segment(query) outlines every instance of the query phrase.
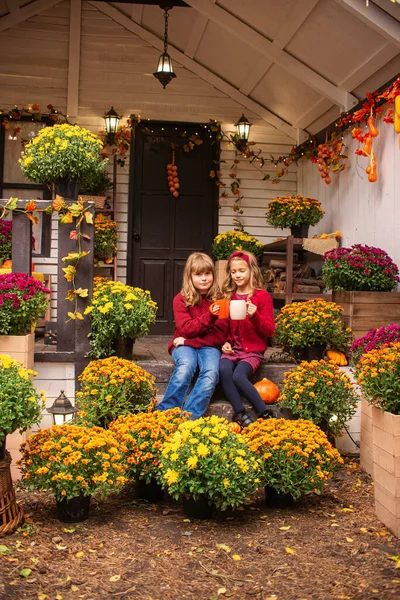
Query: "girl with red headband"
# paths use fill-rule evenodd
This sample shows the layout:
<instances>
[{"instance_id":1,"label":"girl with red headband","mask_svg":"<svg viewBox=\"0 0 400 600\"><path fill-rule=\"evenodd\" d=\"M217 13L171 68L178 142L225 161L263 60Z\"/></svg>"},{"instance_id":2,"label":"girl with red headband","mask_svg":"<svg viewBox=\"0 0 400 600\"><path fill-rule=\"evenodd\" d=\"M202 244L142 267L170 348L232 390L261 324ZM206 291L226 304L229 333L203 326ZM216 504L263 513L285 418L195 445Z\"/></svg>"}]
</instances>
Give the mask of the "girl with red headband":
<instances>
[{"instance_id":1,"label":"girl with red headband","mask_svg":"<svg viewBox=\"0 0 400 600\"><path fill-rule=\"evenodd\" d=\"M255 256L248 251L236 251L228 258L226 278L222 288L223 295L233 300L245 299L247 308L247 314L245 320L230 320L228 339L222 347L222 354L220 362L220 379L225 394L234 409L233 419L240 423L243 428L249 425L254 421L246 411L241 400L242 394L253 407L258 417L268 418L270 414L259 394L250 381L251 376L262 362L267 345L267 339L273 335L274 329L274 320L272 299L265 290L262 275Z\"/></svg>"}]
</instances>

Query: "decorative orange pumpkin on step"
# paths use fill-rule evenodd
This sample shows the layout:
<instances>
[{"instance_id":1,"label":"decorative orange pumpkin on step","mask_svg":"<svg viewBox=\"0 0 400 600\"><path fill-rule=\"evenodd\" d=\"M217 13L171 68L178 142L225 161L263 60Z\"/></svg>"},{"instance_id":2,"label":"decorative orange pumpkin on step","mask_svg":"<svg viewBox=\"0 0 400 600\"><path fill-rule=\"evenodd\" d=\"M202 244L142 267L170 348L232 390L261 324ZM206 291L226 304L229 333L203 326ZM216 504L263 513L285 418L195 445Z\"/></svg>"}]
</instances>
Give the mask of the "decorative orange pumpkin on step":
<instances>
[{"instance_id":1,"label":"decorative orange pumpkin on step","mask_svg":"<svg viewBox=\"0 0 400 600\"><path fill-rule=\"evenodd\" d=\"M229 424L232 432L237 434L241 432L241 428L240 424L234 421Z\"/></svg>"},{"instance_id":2,"label":"decorative orange pumpkin on step","mask_svg":"<svg viewBox=\"0 0 400 600\"><path fill-rule=\"evenodd\" d=\"M273 382L266 378L263 378L262 380L255 383L254 386L258 392L263 401L267 404L272 404L276 402L280 394L280 391L277 385Z\"/></svg>"},{"instance_id":3,"label":"decorative orange pumpkin on step","mask_svg":"<svg viewBox=\"0 0 400 600\"><path fill-rule=\"evenodd\" d=\"M344 353L339 351L333 350L328 350L326 354L329 361L339 366L346 366L348 363L347 359Z\"/></svg>"},{"instance_id":4,"label":"decorative orange pumpkin on step","mask_svg":"<svg viewBox=\"0 0 400 600\"><path fill-rule=\"evenodd\" d=\"M5 260L2 265L2 268L12 268L12 260Z\"/></svg>"}]
</instances>

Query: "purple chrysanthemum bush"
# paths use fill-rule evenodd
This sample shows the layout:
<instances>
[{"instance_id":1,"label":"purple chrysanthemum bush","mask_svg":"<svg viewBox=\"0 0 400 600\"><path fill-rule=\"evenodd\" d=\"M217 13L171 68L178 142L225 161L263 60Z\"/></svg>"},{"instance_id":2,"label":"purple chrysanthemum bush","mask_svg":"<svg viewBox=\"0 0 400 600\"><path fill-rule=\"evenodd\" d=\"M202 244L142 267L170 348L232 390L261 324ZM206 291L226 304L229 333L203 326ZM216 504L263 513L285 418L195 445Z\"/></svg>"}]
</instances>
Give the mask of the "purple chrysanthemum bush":
<instances>
[{"instance_id":1,"label":"purple chrysanthemum bush","mask_svg":"<svg viewBox=\"0 0 400 600\"><path fill-rule=\"evenodd\" d=\"M350 359L353 365L357 364L361 356L370 351L389 345L393 342L400 341L400 325L395 324L392 324L378 328L372 329L365 335L355 340L352 345L350 351Z\"/></svg>"},{"instance_id":2,"label":"purple chrysanthemum bush","mask_svg":"<svg viewBox=\"0 0 400 600\"><path fill-rule=\"evenodd\" d=\"M39 281L30 276L25 273L13 273L0 275L0 335L23 335L31 332L32 326L35 322L45 311L48 304L50 291Z\"/></svg>"},{"instance_id":3,"label":"purple chrysanthemum bush","mask_svg":"<svg viewBox=\"0 0 400 600\"><path fill-rule=\"evenodd\" d=\"M12 220L9 220L0 218L0 268L4 261L12 259ZM36 249L35 248L35 239L32 234L32 250Z\"/></svg>"},{"instance_id":4,"label":"purple chrysanthemum bush","mask_svg":"<svg viewBox=\"0 0 400 600\"><path fill-rule=\"evenodd\" d=\"M327 288L333 291L393 291L400 280L398 267L383 249L360 244L356 244L349 248L339 248L326 252L323 257L324 263L322 270L323 279Z\"/></svg>"}]
</instances>

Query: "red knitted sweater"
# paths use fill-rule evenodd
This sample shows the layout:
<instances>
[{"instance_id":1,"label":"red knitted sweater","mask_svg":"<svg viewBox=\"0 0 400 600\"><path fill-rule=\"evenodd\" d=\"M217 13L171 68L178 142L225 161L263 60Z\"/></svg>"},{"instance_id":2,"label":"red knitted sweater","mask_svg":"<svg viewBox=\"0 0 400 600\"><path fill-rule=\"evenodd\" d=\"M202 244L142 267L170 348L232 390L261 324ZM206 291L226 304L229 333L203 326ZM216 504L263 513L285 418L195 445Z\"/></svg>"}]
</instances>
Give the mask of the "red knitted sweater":
<instances>
[{"instance_id":1,"label":"red knitted sweater","mask_svg":"<svg viewBox=\"0 0 400 600\"><path fill-rule=\"evenodd\" d=\"M257 310L252 317L247 316L245 320L229 320L229 333L226 341L232 343L235 336L236 335L239 340L242 350L249 352L255 351L258 352L264 352L267 348L267 339L273 335L275 329L272 299L266 290L255 290L251 296L251 302L257 306ZM236 298L236 294L232 294L232 299Z\"/></svg>"},{"instance_id":2,"label":"red knitted sweater","mask_svg":"<svg viewBox=\"0 0 400 600\"><path fill-rule=\"evenodd\" d=\"M228 330L228 319L219 319L210 313L209 308L212 302L204 297L202 298L201 303L191 306L186 306L184 296L178 292L173 301L173 307L175 323L175 329L173 339L180 337L185 337L184 345L196 348L207 347L219 347L227 340ZM169 354L174 348L173 341L172 339L168 346Z\"/></svg>"}]
</instances>

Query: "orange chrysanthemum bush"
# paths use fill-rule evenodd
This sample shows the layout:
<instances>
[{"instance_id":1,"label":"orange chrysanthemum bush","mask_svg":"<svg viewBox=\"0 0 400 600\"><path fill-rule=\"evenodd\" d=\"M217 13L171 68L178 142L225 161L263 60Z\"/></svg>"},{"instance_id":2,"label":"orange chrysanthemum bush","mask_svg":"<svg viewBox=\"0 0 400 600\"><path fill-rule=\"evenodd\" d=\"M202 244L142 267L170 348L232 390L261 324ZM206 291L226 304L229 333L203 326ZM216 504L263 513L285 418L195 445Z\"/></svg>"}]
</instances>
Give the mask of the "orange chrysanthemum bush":
<instances>
[{"instance_id":1,"label":"orange chrysanthemum bush","mask_svg":"<svg viewBox=\"0 0 400 600\"><path fill-rule=\"evenodd\" d=\"M249 447L261 461L262 479L266 485L274 488L280 494L291 494L294 499L298 498L302 495L321 492L326 481L331 478L334 472L343 461L338 451L331 445L326 436L315 424L310 421L301 419L296 421L280 419L259 420L244 429L243 436Z\"/></svg>"},{"instance_id":2,"label":"orange chrysanthemum bush","mask_svg":"<svg viewBox=\"0 0 400 600\"><path fill-rule=\"evenodd\" d=\"M61 426L55 425L30 436L25 444L21 445L22 457L19 462L22 472L22 484L29 489L49 490L53 492L57 500L68 499L78 496L90 496L96 493L103 495L117 491L128 481L125 476L126 468L122 453L123 446L113 433L98 427L89 428L65 424Z\"/></svg>"},{"instance_id":3,"label":"orange chrysanthemum bush","mask_svg":"<svg viewBox=\"0 0 400 600\"><path fill-rule=\"evenodd\" d=\"M370 351L362 355L357 364L355 369L357 382L360 386L363 394L370 404L385 411L390 412L396 415L400 415L400 342L392 342L391 344Z\"/></svg>"},{"instance_id":4,"label":"orange chrysanthemum bush","mask_svg":"<svg viewBox=\"0 0 400 600\"><path fill-rule=\"evenodd\" d=\"M82 423L92 425L106 425L120 416L141 411L146 411L153 406L157 390L155 386L155 378L142 368L131 361L115 357L91 361L79 377L81 384L81 390L76 394L80 411L79 416Z\"/></svg>"},{"instance_id":5,"label":"orange chrysanthemum bush","mask_svg":"<svg viewBox=\"0 0 400 600\"><path fill-rule=\"evenodd\" d=\"M125 448L124 453L125 459L128 465L129 472L132 478L143 479L148 483L155 478L158 472L161 453L165 441L175 432L179 425L188 419L189 413L182 412L178 407L164 411L155 411L146 413L132 414L120 416L116 421L110 423L109 428L123 444Z\"/></svg>"},{"instance_id":6,"label":"orange chrysanthemum bush","mask_svg":"<svg viewBox=\"0 0 400 600\"><path fill-rule=\"evenodd\" d=\"M295 415L301 418L310 420L319 426L323 426L330 433L337 435L341 432L345 424L354 414L356 409L358 398L350 377L337 366L331 362L322 360L309 362L303 361L293 370L285 374L284 380L279 399L280 406L291 409Z\"/></svg>"}]
</instances>

